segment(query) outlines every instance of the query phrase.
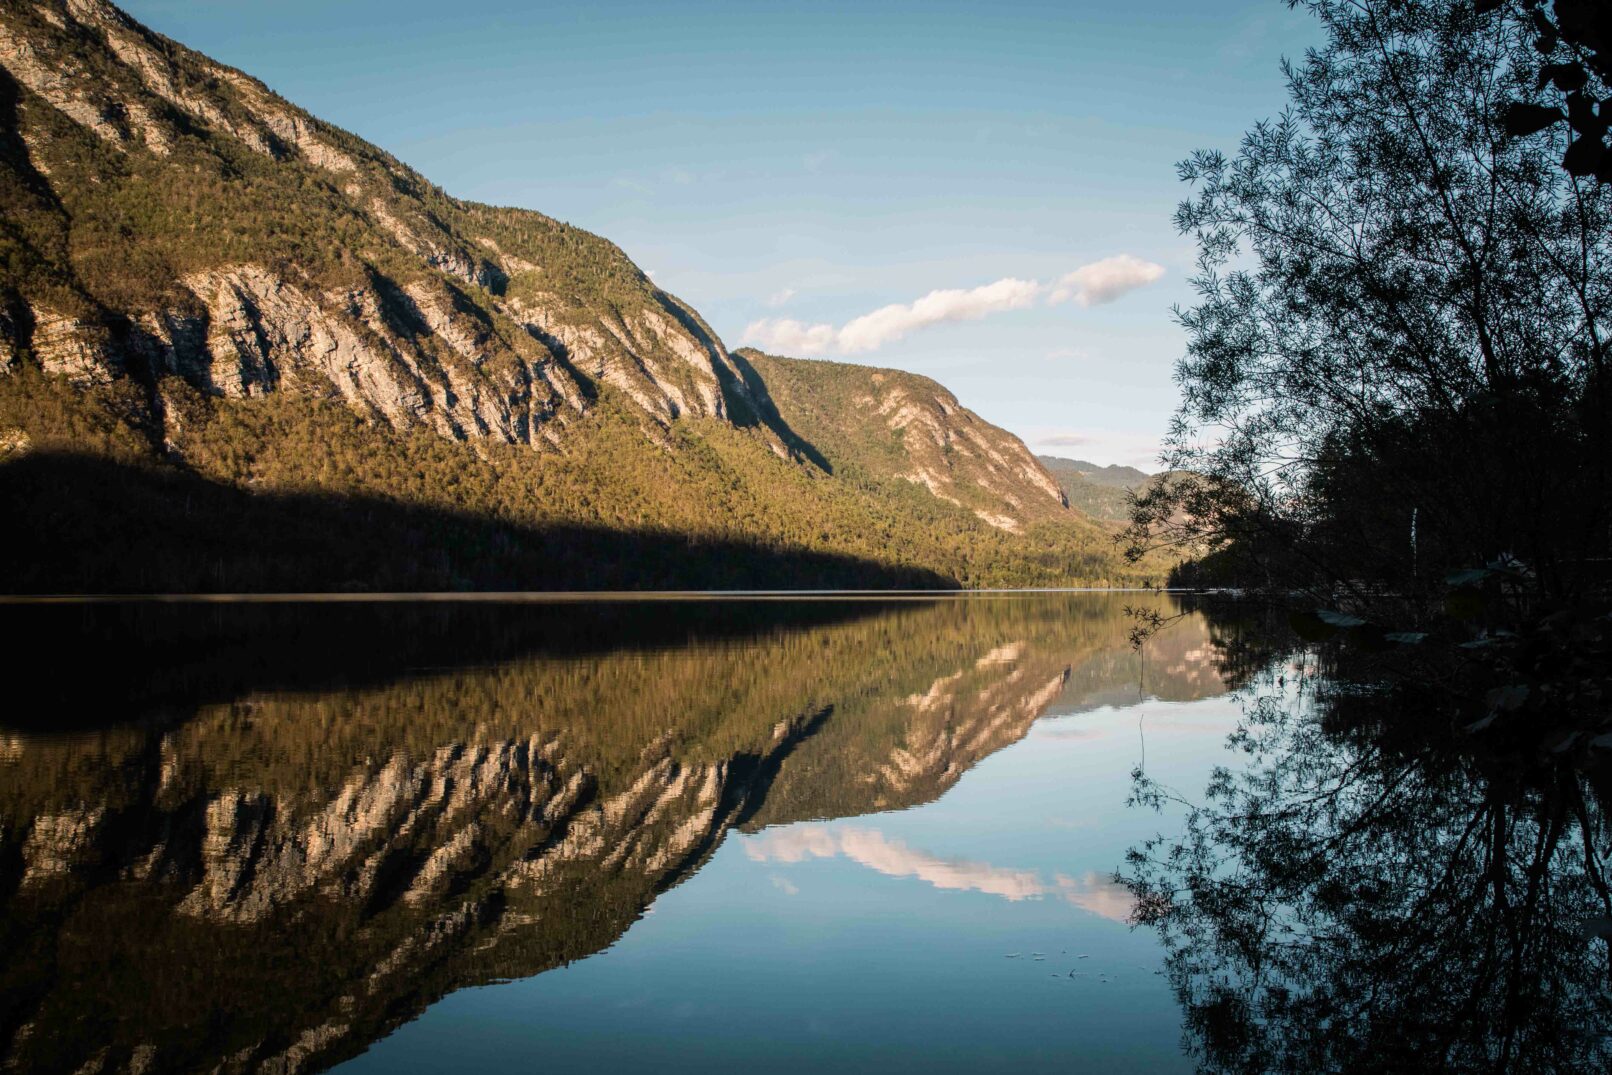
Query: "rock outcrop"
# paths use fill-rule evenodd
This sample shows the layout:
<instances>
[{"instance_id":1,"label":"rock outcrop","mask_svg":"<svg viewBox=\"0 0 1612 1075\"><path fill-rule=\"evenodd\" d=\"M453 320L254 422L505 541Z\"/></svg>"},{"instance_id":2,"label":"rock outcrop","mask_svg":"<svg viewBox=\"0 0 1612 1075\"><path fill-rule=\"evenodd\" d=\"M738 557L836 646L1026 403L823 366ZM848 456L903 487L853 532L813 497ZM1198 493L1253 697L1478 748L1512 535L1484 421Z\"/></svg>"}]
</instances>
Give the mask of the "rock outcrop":
<instances>
[{"instance_id":1,"label":"rock outcrop","mask_svg":"<svg viewBox=\"0 0 1612 1075\"><path fill-rule=\"evenodd\" d=\"M771 406L800 434L820 449L831 463L848 463L867 474L901 479L925 487L938 498L971 511L981 522L1017 534L1033 521L1067 516L1068 502L1055 479L1019 439L962 406L953 394L931 379L901 371L825 361L784 358L742 348L738 356L754 370Z\"/></svg>"},{"instance_id":2,"label":"rock outcrop","mask_svg":"<svg viewBox=\"0 0 1612 1075\"><path fill-rule=\"evenodd\" d=\"M50 268L77 293L76 313L52 309L34 277L0 281L32 316L1 323L5 348L84 385L124 376L179 376L206 395L247 396L276 392L339 398L402 429L422 424L450 438L557 444L567 417L587 409L593 381L610 385L641 409L651 428L686 416L727 418L730 398L747 392L721 342L687 306L657 288L614 245L534 212L495 209L451 199L386 154L286 103L257 81L159 36L102 0L49 1L0 7L0 64L20 88L16 124L29 158L17 182L47 189L54 202L70 208L90 196L149 206L152 183L185 185L196 171L225 179L244 150L262 190L249 204L194 198L182 211L217 218L201 222L236 236L235 251L194 249L161 259L157 278L141 280L141 295L117 294L104 269L70 254ZM288 248L283 236L299 227L326 233L336 248L322 253L359 271L331 274ZM122 222L123 242L174 251L176 234L141 231L166 225ZM115 152L86 168L80 131ZM69 233L82 228L69 212Z\"/></svg>"}]
</instances>

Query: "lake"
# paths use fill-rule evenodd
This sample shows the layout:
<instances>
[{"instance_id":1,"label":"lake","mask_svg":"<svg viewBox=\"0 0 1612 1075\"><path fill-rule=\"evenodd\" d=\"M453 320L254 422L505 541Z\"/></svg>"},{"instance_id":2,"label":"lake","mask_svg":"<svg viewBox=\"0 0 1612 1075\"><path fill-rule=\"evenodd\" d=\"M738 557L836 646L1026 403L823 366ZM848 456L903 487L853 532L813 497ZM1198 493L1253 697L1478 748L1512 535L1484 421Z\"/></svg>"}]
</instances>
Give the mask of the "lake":
<instances>
[{"instance_id":1,"label":"lake","mask_svg":"<svg viewBox=\"0 0 1612 1075\"><path fill-rule=\"evenodd\" d=\"M982 1071L1044 1066L1109 1071L1193 1070L1183 1040L1215 1043L1201 988L1239 969L1201 965L1207 946L1180 944L1180 919L1132 927L1138 894L1158 894L1159 876L1126 855L1159 834L1173 840L1217 767L1248 768L1247 707L1260 697L1303 719L1294 683L1315 673L1285 650L1252 647L1246 625L1153 593L1080 593L718 600L93 603L0 606L21 681L0 725L0 998L6 1063L23 1070L704 1071L723 1064L764 1071ZM1129 640L1140 608L1169 621L1138 650ZM1573 1018L1605 1014L1593 984Z\"/></svg>"}]
</instances>

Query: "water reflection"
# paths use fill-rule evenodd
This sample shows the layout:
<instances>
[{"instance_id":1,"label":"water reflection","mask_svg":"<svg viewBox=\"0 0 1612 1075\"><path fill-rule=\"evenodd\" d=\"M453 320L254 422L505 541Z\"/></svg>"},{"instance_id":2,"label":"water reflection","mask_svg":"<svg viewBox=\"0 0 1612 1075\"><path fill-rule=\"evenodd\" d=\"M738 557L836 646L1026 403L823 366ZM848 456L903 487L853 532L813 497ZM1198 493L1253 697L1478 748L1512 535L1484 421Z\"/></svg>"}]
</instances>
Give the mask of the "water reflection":
<instances>
[{"instance_id":1,"label":"water reflection","mask_svg":"<svg viewBox=\"0 0 1612 1075\"><path fill-rule=\"evenodd\" d=\"M1184 1010L1188 1045L1206 1071L1612 1071L1612 895L1605 878L1612 847L1604 799L1594 791L1599 755L1557 750L1561 737L1535 724L1505 738L1472 734L1485 724L1453 708L1454 694L1428 678L1393 676L1370 653L1295 651L1249 685L1246 716L1233 740L1246 760L1217 774L1180 837L1155 840L1136 849L1127 876L1143 921L1156 927L1169 946L1169 976ZM1142 798L1160 803L1179 794L1143 778Z\"/></svg>"},{"instance_id":2,"label":"water reflection","mask_svg":"<svg viewBox=\"0 0 1612 1075\"><path fill-rule=\"evenodd\" d=\"M1116 919L1130 904L1101 874L1027 870L935 855L867 824L809 824L782 841L766 827L852 817L934 801L982 759L1021 739L1040 716L1155 697L1187 701L1222 691L1207 622L1196 615L1139 654L1127 646L1123 596L888 602L538 606L6 607L0 617L26 640L25 676L0 738L0 1030L6 1064L27 1070L308 1070L350 1057L448 992L561 967L614 943L658 895L699 869L731 830L740 829L747 853L778 864L777 891L789 891L788 856L840 856L883 875L918 878L943 890L1058 899Z\"/></svg>"}]
</instances>

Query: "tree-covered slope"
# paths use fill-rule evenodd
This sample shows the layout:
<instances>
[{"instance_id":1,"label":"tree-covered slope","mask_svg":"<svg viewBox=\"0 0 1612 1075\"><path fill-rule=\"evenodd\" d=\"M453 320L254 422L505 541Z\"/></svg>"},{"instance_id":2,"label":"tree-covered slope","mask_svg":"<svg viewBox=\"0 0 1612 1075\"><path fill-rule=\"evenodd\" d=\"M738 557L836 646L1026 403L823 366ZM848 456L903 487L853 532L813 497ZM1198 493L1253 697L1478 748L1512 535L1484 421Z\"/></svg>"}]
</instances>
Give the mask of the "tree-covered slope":
<instances>
[{"instance_id":1,"label":"tree-covered slope","mask_svg":"<svg viewBox=\"0 0 1612 1075\"><path fill-rule=\"evenodd\" d=\"M1084 461L1040 454L1037 459L1054 478L1067 496L1070 505L1096 518L1120 523L1129 519L1130 493L1148 483L1151 476L1135 468L1116 465L1102 466Z\"/></svg>"},{"instance_id":2,"label":"tree-covered slope","mask_svg":"<svg viewBox=\"0 0 1612 1075\"><path fill-rule=\"evenodd\" d=\"M934 383L885 370L864 373L892 381L876 403L883 429L909 446L881 454L857 434L860 403L835 418L804 406L793 373L771 387L765 371L730 353L694 310L657 287L612 243L533 211L479 205L451 197L385 152L294 107L257 81L146 29L103 0L0 5L0 511L28 525L0 528L6 555L0 590L596 588L600 587L1064 585L1162 578L1164 564L1125 565L1107 536L1064 508L1056 486L1016 438L979 421Z\"/></svg>"},{"instance_id":3,"label":"tree-covered slope","mask_svg":"<svg viewBox=\"0 0 1612 1075\"><path fill-rule=\"evenodd\" d=\"M821 451L826 465L835 473L866 484L887 483L894 479L921 486L946 502L966 508L983 521L1014 533L1039 520L1069 520L1067 505L1057 483L1017 437L981 419L934 380L902 371L826 361L785 358L746 348L735 355L755 372L750 380L766 411Z\"/></svg>"}]
</instances>

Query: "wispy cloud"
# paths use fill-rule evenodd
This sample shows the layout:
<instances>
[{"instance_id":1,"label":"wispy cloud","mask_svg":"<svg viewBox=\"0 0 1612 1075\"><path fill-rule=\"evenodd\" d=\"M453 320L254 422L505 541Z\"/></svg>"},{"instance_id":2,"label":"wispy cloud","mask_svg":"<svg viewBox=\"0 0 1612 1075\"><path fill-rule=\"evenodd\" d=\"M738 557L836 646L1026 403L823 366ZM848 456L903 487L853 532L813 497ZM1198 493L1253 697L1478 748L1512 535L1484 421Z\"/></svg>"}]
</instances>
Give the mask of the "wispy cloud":
<instances>
[{"instance_id":1,"label":"wispy cloud","mask_svg":"<svg viewBox=\"0 0 1612 1075\"><path fill-rule=\"evenodd\" d=\"M743 331L745 340L769 351L812 356L828 352L850 354L873 351L927 327L948 322L979 320L994 314L1028 308L1042 301L1055 306L1071 301L1082 307L1103 304L1160 279L1165 268L1127 254L1084 265L1048 284L1012 276L970 289L937 289L908 304L890 304L837 326L826 323L808 324L791 318L764 318L751 322Z\"/></svg>"},{"instance_id":2,"label":"wispy cloud","mask_svg":"<svg viewBox=\"0 0 1612 1075\"><path fill-rule=\"evenodd\" d=\"M767 306L774 308L778 308L788 303L797 293L796 289L787 287L774 292L767 300Z\"/></svg>"},{"instance_id":3,"label":"wispy cloud","mask_svg":"<svg viewBox=\"0 0 1612 1075\"><path fill-rule=\"evenodd\" d=\"M1082 447L1090 445L1096 442L1096 438L1085 434L1061 433L1045 435L1035 440L1036 445L1050 447Z\"/></svg>"},{"instance_id":4,"label":"wispy cloud","mask_svg":"<svg viewBox=\"0 0 1612 1075\"><path fill-rule=\"evenodd\" d=\"M916 877L939 889L982 892L1014 902L1043 896L1048 890L1035 871L1006 869L983 863L940 858L884 836L876 830L855 828L836 829L828 826L809 825L748 839L745 844L746 855L755 861L789 863L839 855L891 877Z\"/></svg>"},{"instance_id":5,"label":"wispy cloud","mask_svg":"<svg viewBox=\"0 0 1612 1075\"><path fill-rule=\"evenodd\" d=\"M1148 285L1160 279L1165 271L1163 266L1127 254L1108 258L1082 266L1060 278L1053 286L1048 300L1051 305L1071 301L1082 308L1108 303L1131 291Z\"/></svg>"},{"instance_id":6,"label":"wispy cloud","mask_svg":"<svg viewBox=\"0 0 1612 1075\"><path fill-rule=\"evenodd\" d=\"M1106 430L1081 431L1061 430L1041 430L1024 437L1026 443L1041 451L1056 455L1066 452L1076 452L1078 457L1101 465L1116 464L1134 466L1148 473L1157 469L1162 444L1157 436L1137 432Z\"/></svg>"},{"instance_id":7,"label":"wispy cloud","mask_svg":"<svg viewBox=\"0 0 1612 1075\"><path fill-rule=\"evenodd\" d=\"M750 323L743 336L766 349L810 355L832 350L843 353L870 352L923 328L943 322L978 320L996 312L1033 306L1042 289L1035 281L1006 278L976 288L935 290L909 304L889 304L837 327L827 324L808 325L794 319L765 319Z\"/></svg>"},{"instance_id":8,"label":"wispy cloud","mask_svg":"<svg viewBox=\"0 0 1612 1075\"><path fill-rule=\"evenodd\" d=\"M1128 889L1093 871L1078 877L1057 873L1048 884L1037 871L1003 868L980 862L942 858L914 848L872 829L806 824L744 838L744 851L752 861L788 864L815 858L842 856L890 877L914 877L942 890L981 892L1014 902L1052 896L1113 921L1128 922L1134 903ZM776 873L768 877L780 889L793 895L796 887Z\"/></svg>"},{"instance_id":9,"label":"wispy cloud","mask_svg":"<svg viewBox=\"0 0 1612 1075\"><path fill-rule=\"evenodd\" d=\"M1106 919L1121 923L1129 923L1135 905L1134 899L1128 889L1109 878L1094 872L1088 872L1078 878L1058 874L1055 879L1057 893L1069 903Z\"/></svg>"}]
</instances>

